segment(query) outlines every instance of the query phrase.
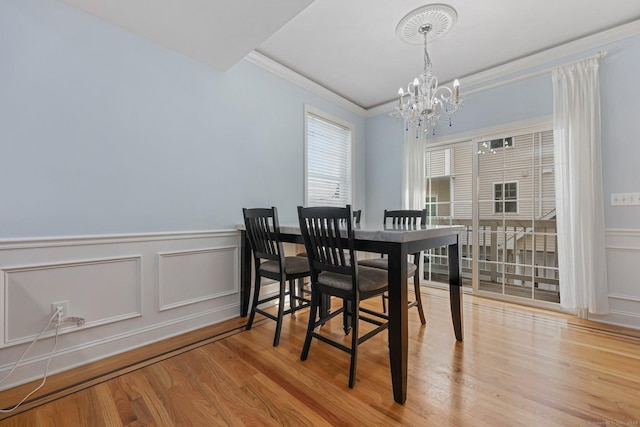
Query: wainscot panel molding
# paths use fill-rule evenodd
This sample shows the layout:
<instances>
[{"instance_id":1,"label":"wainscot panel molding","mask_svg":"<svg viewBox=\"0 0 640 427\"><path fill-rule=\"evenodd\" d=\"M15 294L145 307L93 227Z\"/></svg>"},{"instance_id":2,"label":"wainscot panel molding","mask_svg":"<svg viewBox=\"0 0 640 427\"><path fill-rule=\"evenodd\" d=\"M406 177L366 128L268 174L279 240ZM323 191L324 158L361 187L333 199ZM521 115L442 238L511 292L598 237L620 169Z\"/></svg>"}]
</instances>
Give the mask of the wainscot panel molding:
<instances>
[{"instance_id":1,"label":"wainscot panel molding","mask_svg":"<svg viewBox=\"0 0 640 427\"><path fill-rule=\"evenodd\" d=\"M159 286L160 290L159 309L161 311L212 299L231 294L238 293L238 277L239 267L237 261L239 256L237 246L184 251L159 254L160 258ZM221 273L227 273L228 277L220 277ZM215 277L216 281L210 281Z\"/></svg>"},{"instance_id":2,"label":"wainscot panel molding","mask_svg":"<svg viewBox=\"0 0 640 427\"><path fill-rule=\"evenodd\" d=\"M164 233L7 239L0 240L0 378L7 374L28 346L51 318L51 303L68 302L69 312L66 316L83 317L86 323L79 327L74 323L66 323L59 329L57 346L51 362L50 374L61 372L101 359L239 316L239 259L240 233L235 230L214 230ZM0 386L1 390L41 378L54 341L55 327L51 324L14 373Z\"/></svg>"},{"instance_id":3,"label":"wainscot panel molding","mask_svg":"<svg viewBox=\"0 0 640 427\"><path fill-rule=\"evenodd\" d=\"M74 260L70 262L2 268L4 273L0 283L0 288L5 296L4 325L4 338L0 347L31 342L43 328L43 320L33 313L45 313L51 316L51 302L67 301L71 312L64 315L87 318L84 312L90 308L91 321L84 322L84 329L142 315L141 298L141 255L122 258L110 258L90 260ZM63 325L59 333L70 332L70 322ZM42 336L53 336L54 332L50 331ZM68 295L63 299L58 299L61 294ZM93 302L100 301L100 305Z\"/></svg>"},{"instance_id":4,"label":"wainscot panel molding","mask_svg":"<svg viewBox=\"0 0 640 427\"><path fill-rule=\"evenodd\" d=\"M640 329L640 272L637 268L640 264L640 230L632 229L606 229L606 247L610 313L606 315L589 315L589 319L617 325Z\"/></svg>"}]
</instances>

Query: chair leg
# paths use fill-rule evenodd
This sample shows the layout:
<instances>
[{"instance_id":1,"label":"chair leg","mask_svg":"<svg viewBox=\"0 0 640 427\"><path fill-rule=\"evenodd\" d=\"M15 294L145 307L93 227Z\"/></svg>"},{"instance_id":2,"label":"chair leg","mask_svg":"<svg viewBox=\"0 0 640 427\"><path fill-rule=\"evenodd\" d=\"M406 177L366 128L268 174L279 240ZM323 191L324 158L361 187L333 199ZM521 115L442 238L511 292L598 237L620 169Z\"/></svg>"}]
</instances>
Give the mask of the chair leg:
<instances>
[{"instance_id":1,"label":"chair leg","mask_svg":"<svg viewBox=\"0 0 640 427\"><path fill-rule=\"evenodd\" d=\"M387 298L385 294L381 295L382 300L383 312L384 313L388 312L387 311L387 309L386 300Z\"/></svg>"},{"instance_id":2,"label":"chair leg","mask_svg":"<svg viewBox=\"0 0 640 427\"><path fill-rule=\"evenodd\" d=\"M320 301L321 295L316 291L312 289L311 302L311 309L310 309L308 325L305 340L302 351L300 359L303 361L307 359L309 351L312 338L312 333L315 328L316 318L318 311L318 306L320 305Z\"/></svg>"},{"instance_id":3,"label":"chair leg","mask_svg":"<svg viewBox=\"0 0 640 427\"><path fill-rule=\"evenodd\" d=\"M420 286L419 272L417 271L414 277L414 288L417 307L419 313L421 324L424 325L426 324L421 297Z\"/></svg>"},{"instance_id":4,"label":"chair leg","mask_svg":"<svg viewBox=\"0 0 640 427\"><path fill-rule=\"evenodd\" d=\"M260 275L256 274L254 286L254 293L253 298L252 305L248 321L246 326L246 330L250 330L252 326L254 319L259 298L260 290Z\"/></svg>"},{"instance_id":5,"label":"chair leg","mask_svg":"<svg viewBox=\"0 0 640 427\"><path fill-rule=\"evenodd\" d=\"M331 299L330 295L326 295L322 294L320 297L319 310L320 312L319 317L322 318L326 317L330 314L331 306ZM324 326L324 321L320 326Z\"/></svg>"},{"instance_id":6,"label":"chair leg","mask_svg":"<svg viewBox=\"0 0 640 427\"><path fill-rule=\"evenodd\" d=\"M343 326L345 334L346 335L350 334L351 328L351 318L353 314L352 314L351 310L352 304L351 306L351 301L345 300L343 300Z\"/></svg>"},{"instance_id":7,"label":"chair leg","mask_svg":"<svg viewBox=\"0 0 640 427\"><path fill-rule=\"evenodd\" d=\"M357 365L358 345L358 338L359 332L358 327L359 319L359 301L349 301L352 307L351 320L352 335L351 354L350 368L349 379L349 388L353 388L355 384L356 369Z\"/></svg>"},{"instance_id":8,"label":"chair leg","mask_svg":"<svg viewBox=\"0 0 640 427\"><path fill-rule=\"evenodd\" d=\"M305 283L304 278L299 278L297 282L298 284L298 295L302 298L306 297L305 296L305 288L304 290Z\"/></svg>"},{"instance_id":9,"label":"chair leg","mask_svg":"<svg viewBox=\"0 0 640 427\"><path fill-rule=\"evenodd\" d=\"M289 281L289 302L291 310L291 315L294 317L297 310L297 303L296 294L297 296L296 288L295 279Z\"/></svg>"},{"instance_id":10,"label":"chair leg","mask_svg":"<svg viewBox=\"0 0 640 427\"><path fill-rule=\"evenodd\" d=\"M283 314L285 309L284 306L286 291L286 281L281 277L280 284L280 296L279 300L277 317L275 337L274 338L273 345L274 347L278 346L280 337L281 329L283 321Z\"/></svg>"}]
</instances>

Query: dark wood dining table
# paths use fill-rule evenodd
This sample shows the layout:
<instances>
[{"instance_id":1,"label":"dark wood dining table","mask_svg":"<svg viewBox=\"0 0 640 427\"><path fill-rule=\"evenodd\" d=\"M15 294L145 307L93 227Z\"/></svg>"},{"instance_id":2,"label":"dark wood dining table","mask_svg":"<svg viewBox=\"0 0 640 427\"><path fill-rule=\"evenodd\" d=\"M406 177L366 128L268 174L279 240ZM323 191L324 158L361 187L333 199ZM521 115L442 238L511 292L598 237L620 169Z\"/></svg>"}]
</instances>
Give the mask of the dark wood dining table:
<instances>
[{"instance_id":1,"label":"dark wood dining table","mask_svg":"<svg viewBox=\"0 0 640 427\"><path fill-rule=\"evenodd\" d=\"M463 323L462 300L460 233L464 230L464 226L426 226L410 228L396 227L392 228L372 227L362 224L354 229L355 245L357 250L387 255L389 259L388 266L389 324L388 333L392 384L394 400L399 403L405 403L407 395L408 353L408 306L407 283L407 262L408 255L436 247L448 246L449 287L450 305L455 336L458 341L463 341ZM241 232L241 317L247 315L252 284L252 269L251 250L244 229L244 224L237 227ZM299 225L280 225L280 239L284 242L303 244Z\"/></svg>"}]
</instances>

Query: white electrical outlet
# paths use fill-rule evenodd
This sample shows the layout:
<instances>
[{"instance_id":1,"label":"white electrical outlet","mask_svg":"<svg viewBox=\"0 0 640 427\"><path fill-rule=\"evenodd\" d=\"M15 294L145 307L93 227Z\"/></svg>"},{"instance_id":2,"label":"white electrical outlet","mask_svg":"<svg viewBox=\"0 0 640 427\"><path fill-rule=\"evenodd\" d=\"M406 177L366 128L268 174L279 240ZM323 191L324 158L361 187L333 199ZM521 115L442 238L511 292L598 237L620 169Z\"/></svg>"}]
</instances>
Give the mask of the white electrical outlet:
<instances>
[{"instance_id":1,"label":"white electrical outlet","mask_svg":"<svg viewBox=\"0 0 640 427\"><path fill-rule=\"evenodd\" d=\"M69 304L68 300L64 300L64 301L55 302L51 303L51 315L53 316L60 307L62 311L60 318L67 317L69 316Z\"/></svg>"}]
</instances>

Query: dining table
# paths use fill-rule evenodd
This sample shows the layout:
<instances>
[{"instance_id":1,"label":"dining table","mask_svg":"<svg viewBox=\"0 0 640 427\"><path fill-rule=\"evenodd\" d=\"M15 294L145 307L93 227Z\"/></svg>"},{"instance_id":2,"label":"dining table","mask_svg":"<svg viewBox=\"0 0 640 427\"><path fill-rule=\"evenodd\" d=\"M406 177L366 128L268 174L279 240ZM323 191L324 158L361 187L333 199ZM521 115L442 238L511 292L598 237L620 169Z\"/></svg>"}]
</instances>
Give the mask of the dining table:
<instances>
[{"instance_id":1,"label":"dining table","mask_svg":"<svg viewBox=\"0 0 640 427\"><path fill-rule=\"evenodd\" d=\"M408 319L407 270L408 256L429 249L441 247L448 247L449 296L454 334L457 341L463 341L463 325L460 233L465 230L463 226L422 225L410 227L400 226L386 227L363 223L353 228L356 251L384 254L388 257L388 336L391 377L394 400L401 404L405 402L407 397L408 357ZM237 227L241 234L241 317L247 316L252 284L252 270L251 249L244 228L244 223ZM279 225L281 242L304 244L298 224Z\"/></svg>"}]
</instances>

